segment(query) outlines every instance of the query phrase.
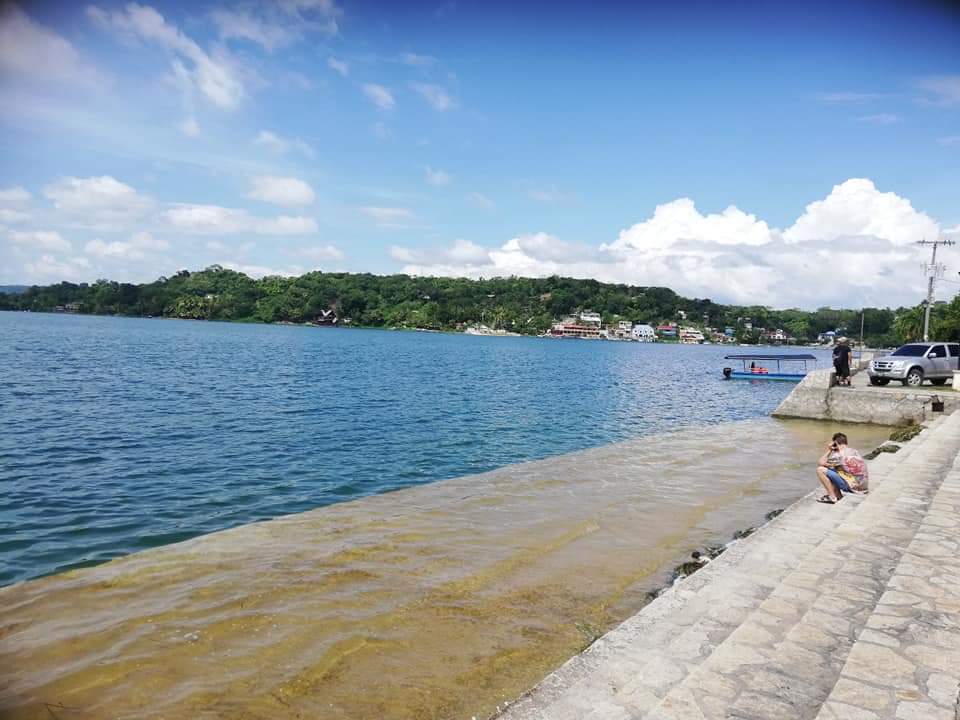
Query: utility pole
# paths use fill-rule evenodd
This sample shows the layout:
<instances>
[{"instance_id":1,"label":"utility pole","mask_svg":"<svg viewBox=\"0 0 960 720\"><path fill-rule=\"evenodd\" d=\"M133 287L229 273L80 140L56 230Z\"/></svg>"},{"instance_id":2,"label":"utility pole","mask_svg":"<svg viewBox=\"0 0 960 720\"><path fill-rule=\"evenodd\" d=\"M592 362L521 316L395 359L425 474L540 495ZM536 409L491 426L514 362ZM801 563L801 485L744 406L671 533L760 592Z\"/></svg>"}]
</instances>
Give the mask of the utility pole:
<instances>
[{"instance_id":1,"label":"utility pole","mask_svg":"<svg viewBox=\"0 0 960 720\"><path fill-rule=\"evenodd\" d=\"M924 264L924 270L928 277L928 287L924 317L923 340L929 342L929 324L931 311L933 302L935 281L943 276L946 268L942 263L936 263L937 247L942 245L947 246L955 244L954 241L940 237L933 241L921 240L916 243L920 245L932 245L932 255L930 264Z\"/></svg>"}]
</instances>

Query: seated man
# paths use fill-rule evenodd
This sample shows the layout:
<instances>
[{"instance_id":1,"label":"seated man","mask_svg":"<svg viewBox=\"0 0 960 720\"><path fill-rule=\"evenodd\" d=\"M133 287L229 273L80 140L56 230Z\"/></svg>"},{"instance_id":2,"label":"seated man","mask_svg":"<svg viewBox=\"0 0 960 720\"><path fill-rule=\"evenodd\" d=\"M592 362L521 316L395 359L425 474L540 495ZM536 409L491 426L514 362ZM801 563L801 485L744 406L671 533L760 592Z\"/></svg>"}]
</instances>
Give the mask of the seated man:
<instances>
[{"instance_id":1,"label":"seated man","mask_svg":"<svg viewBox=\"0 0 960 720\"><path fill-rule=\"evenodd\" d=\"M867 493L869 478L866 464L858 451L848 446L848 440L845 434L836 432L828 445L827 450L818 462L817 473L820 482L826 490L826 494L817 499L819 503L834 504L843 498L843 492Z\"/></svg>"}]
</instances>

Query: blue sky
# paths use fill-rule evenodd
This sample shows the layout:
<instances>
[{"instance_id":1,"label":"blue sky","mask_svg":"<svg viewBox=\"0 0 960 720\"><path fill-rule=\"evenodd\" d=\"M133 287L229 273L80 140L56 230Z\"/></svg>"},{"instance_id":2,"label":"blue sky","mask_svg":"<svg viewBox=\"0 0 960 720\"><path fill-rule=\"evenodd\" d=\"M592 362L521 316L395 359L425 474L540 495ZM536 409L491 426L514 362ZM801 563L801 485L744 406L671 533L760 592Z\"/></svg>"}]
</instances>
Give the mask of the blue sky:
<instances>
[{"instance_id":1,"label":"blue sky","mask_svg":"<svg viewBox=\"0 0 960 720\"><path fill-rule=\"evenodd\" d=\"M960 16L945 3L643 3L351 2L347 0L253 0L242 3L28 3L4 6L0 19L0 283L111 279L140 281L217 262L258 275L315 269L480 276L561 274L672 287L680 292L722 300L799 306L914 303L922 292L921 253L913 241L960 226ZM831 271L844 267L843 284Z\"/></svg>"}]
</instances>

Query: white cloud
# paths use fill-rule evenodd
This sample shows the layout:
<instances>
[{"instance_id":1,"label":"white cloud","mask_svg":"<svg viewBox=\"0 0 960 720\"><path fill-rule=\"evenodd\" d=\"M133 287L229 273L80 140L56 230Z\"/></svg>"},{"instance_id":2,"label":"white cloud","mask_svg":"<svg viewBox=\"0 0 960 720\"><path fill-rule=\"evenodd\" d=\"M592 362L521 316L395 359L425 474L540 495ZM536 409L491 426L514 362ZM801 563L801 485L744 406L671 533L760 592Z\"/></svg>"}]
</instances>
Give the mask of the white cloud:
<instances>
[{"instance_id":1,"label":"white cloud","mask_svg":"<svg viewBox=\"0 0 960 720\"><path fill-rule=\"evenodd\" d=\"M24 211L5 208L0 208L0 223L7 224L14 224L27 221L31 218L30 214Z\"/></svg>"},{"instance_id":2,"label":"white cloud","mask_svg":"<svg viewBox=\"0 0 960 720\"><path fill-rule=\"evenodd\" d=\"M532 190L527 193L529 198L538 202L549 204L562 203L571 199L571 197L557 189L554 185L549 188L537 189Z\"/></svg>"},{"instance_id":3,"label":"white cloud","mask_svg":"<svg viewBox=\"0 0 960 720\"><path fill-rule=\"evenodd\" d=\"M178 127L183 134L188 137L196 137L200 135L200 128L196 120L192 115L178 125Z\"/></svg>"},{"instance_id":4,"label":"white cloud","mask_svg":"<svg viewBox=\"0 0 960 720\"><path fill-rule=\"evenodd\" d=\"M349 76L349 67L348 63L333 57L329 57L327 61L328 67L338 73L343 77Z\"/></svg>"},{"instance_id":5,"label":"white cloud","mask_svg":"<svg viewBox=\"0 0 960 720\"><path fill-rule=\"evenodd\" d=\"M290 277L296 276L303 273L303 268L297 265L291 267L286 269L277 269L255 264L244 264L227 261L222 261L218 264L225 268L239 272L254 278L259 278L271 276Z\"/></svg>"},{"instance_id":6,"label":"white cloud","mask_svg":"<svg viewBox=\"0 0 960 720\"><path fill-rule=\"evenodd\" d=\"M925 93L924 101L930 104L947 106L960 104L960 75L938 75L924 78L918 81L918 87Z\"/></svg>"},{"instance_id":7,"label":"white cloud","mask_svg":"<svg viewBox=\"0 0 960 720\"><path fill-rule=\"evenodd\" d=\"M451 177L444 171L427 166L425 169L426 177L426 181L430 184L437 187L443 187L448 185L451 181Z\"/></svg>"},{"instance_id":8,"label":"white cloud","mask_svg":"<svg viewBox=\"0 0 960 720\"><path fill-rule=\"evenodd\" d=\"M239 71L225 49L221 48L209 53L174 25L168 22L155 8L131 2L121 10L111 12L95 6L87 7L87 15L101 27L115 31L125 36L156 44L174 55L171 66L174 77L190 83L211 102L221 108L232 109L238 106L246 93Z\"/></svg>"},{"instance_id":9,"label":"white cloud","mask_svg":"<svg viewBox=\"0 0 960 720\"><path fill-rule=\"evenodd\" d=\"M938 138L938 143L943 146L946 147L960 146L960 135L956 135L952 136L947 136Z\"/></svg>"},{"instance_id":10,"label":"white cloud","mask_svg":"<svg viewBox=\"0 0 960 720\"><path fill-rule=\"evenodd\" d=\"M294 34L282 25L270 23L255 17L245 10L229 10L220 8L213 11L210 16L217 27L221 39L240 39L249 41L260 45L270 52L278 48L292 43L295 39Z\"/></svg>"},{"instance_id":11,"label":"white cloud","mask_svg":"<svg viewBox=\"0 0 960 720\"><path fill-rule=\"evenodd\" d=\"M338 261L344 258L343 252L338 248L330 243L323 245L315 245L304 247L299 250L299 254L304 257L316 262Z\"/></svg>"},{"instance_id":12,"label":"white cloud","mask_svg":"<svg viewBox=\"0 0 960 720\"><path fill-rule=\"evenodd\" d=\"M382 85L370 83L362 84L362 90L369 100L381 109L386 110L392 109L395 104L395 100L391 92Z\"/></svg>"},{"instance_id":13,"label":"white cloud","mask_svg":"<svg viewBox=\"0 0 960 720\"><path fill-rule=\"evenodd\" d=\"M38 249L59 252L69 252L72 248L71 243L55 231L44 231L35 230L31 231L9 231L7 235L12 243L26 249Z\"/></svg>"},{"instance_id":14,"label":"white cloud","mask_svg":"<svg viewBox=\"0 0 960 720\"><path fill-rule=\"evenodd\" d=\"M486 248L460 241L448 247L429 250L391 247L390 254L410 274L478 277L563 275L642 285L666 285L687 296L708 297L725 302L805 307L915 304L923 296L924 282L920 267L925 254L915 241L936 236L938 224L895 193L878 191L870 180L851 179L835 187L825 199L811 203L793 225L782 231L733 206L718 213L702 214L690 199L683 198L657 206L652 216L623 230L615 240L597 247L565 242L544 232L518 236L498 247Z\"/></svg>"},{"instance_id":15,"label":"white cloud","mask_svg":"<svg viewBox=\"0 0 960 720\"><path fill-rule=\"evenodd\" d=\"M379 226L388 226L406 221L411 219L415 216L412 211L406 208L398 207L360 207L360 211L365 215L375 220Z\"/></svg>"},{"instance_id":16,"label":"white cloud","mask_svg":"<svg viewBox=\"0 0 960 720\"><path fill-rule=\"evenodd\" d=\"M437 111L446 111L456 107L456 101L447 92L443 87L435 84L417 83L411 83L411 88L423 97L432 108Z\"/></svg>"},{"instance_id":17,"label":"white cloud","mask_svg":"<svg viewBox=\"0 0 960 720\"><path fill-rule=\"evenodd\" d=\"M153 207L153 200L138 193L134 188L110 176L100 176L87 178L67 177L62 178L44 188L44 195L53 202L54 207L70 221L82 226L103 229L116 229L145 215Z\"/></svg>"},{"instance_id":18,"label":"white cloud","mask_svg":"<svg viewBox=\"0 0 960 720\"><path fill-rule=\"evenodd\" d=\"M30 192L20 186L5 188L0 188L0 223L7 224L15 224L31 219L31 214L25 210L29 205L32 197Z\"/></svg>"},{"instance_id":19,"label":"white cloud","mask_svg":"<svg viewBox=\"0 0 960 720\"><path fill-rule=\"evenodd\" d=\"M299 137L290 139L281 136L269 130L261 130L253 140L255 145L267 148L279 154L284 154L291 150L295 150L310 158L315 157L315 150L311 145Z\"/></svg>"},{"instance_id":20,"label":"white cloud","mask_svg":"<svg viewBox=\"0 0 960 720\"><path fill-rule=\"evenodd\" d=\"M487 196L478 192L472 192L468 195L468 199L475 205L485 210L492 210L496 208L495 202Z\"/></svg>"},{"instance_id":21,"label":"white cloud","mask_svg":"<svg viewBox=\"0 0 960 720\"><path fill-rule=\"evenodd\" d=\"M870 179L851 179L834 187L826 198L809 204L804 213L791 228L784 231L783 238L789 243L811 240L834 240L839 238L860 236L881 238L897 245L906 245L925 238L935 238L939 229L938 224L924 213L916 211L908 200L892 192L879 192Z\"/></svg>"},{"instance_id":22,"label":"white cloud","mask_svg":"<svg viewBox=\"0 0 960 720\"><path fill-rule=\"evenodd\" d=\"M886 93L860 92L840 91L836 92L820 93L816 98L822 102L833 104L861 104L873 101L885 99L891 97Z\"/></svg>"},{"instance_id":23,"label":"white cloud","mask_svg":"<svg viewBox=\"0 0 960 720\"><path fill-rule=\"evenodd\" d=\"M307 32L317 32L329 37L338 33L338 19L343 12L332 0L280 0L275 2L264 2L248 4L238 9L216 9L211 15L222 39L234 39L245 40L258 44L270 52L300 41Z\"/></svg>"},{"instance_id":24,"label":"white cloud","mask_svg":"<svg viewBox=\"0 0 960 720\"><path fill-rule=\"evenodd\" d=\"M405 263L444 264L459 264L469 266L485 263L489 261L489 249L464 239L455 239L449 248L423 248L415 249L394 245L389 248L390 256L394 259Z\"/></svg>"},{"instance_id":25,"label":"white cloud","mask_svg":"<svg viewBox=\"0 0 960 720\"><path fill-rule=\"evenodd\" d=\"M316 222L313 218L298 216L259 217L252 215L245 210L209 205L181 204L162 212L162 219L173 228L187 233L221 235L245 233L268 235L299 235L317 232L318 228Z\"/></svg>"},{"instance_id":26,"label":"white cloud","mask_svg":"<svg viewBox=\"0 0 960 720\"><path fill-rule=\"evenodd\" d=\"M254 178L252 187L247 196L252 199L287 207L303 206L312 204L316 198L311 186L303 180L291 177L262 176Z\"/></svg>"},{"instance_id":27,"label":"white cloud","mask_svg":"<svg viewBox=\"0 0 960 720\"><path fill-rule=\"evenodd\" d=\"M6 83L12 80L25 80L31 82L49 82L88 89L104 87L107 83L106 77L91 64L84 60L73 45L55 32L33 21L16 5L11 3L0 6L0 74Z\"/></svg>"},{"instance_id":28,"label":"white cloud","mask_svg":"<svg viewBox=\"0 0 960 720\"><path fill-rule=\"evenodd\" d=\"M8 207L19 207L28 204L32 197L31 193L21 186L14 186L0 189L0 205Z\"/></svg>"},{"instance_id":29,"label":"white cloud","mask_svg":"<svg viewBox=\"0 0 960 720\"><path fill-rule=\"evenodd\" d=\"M882 125L891 125L901 122L901 117L897 115L889 113L879 113L877 114L865 115L857 118L857 121L871 124Z\"/></svg>"},{"instance_id":30,"label":"white cloud","mask_svg":"<svg viewBox=\"0 0 960 720\"><path fill-rule=\"evenodd\" d=\"M50 254L43 254L37 259L26 262L23 266L27 276L28 281L38 283L48 283L64 281L80 281L88 278L90 269L90 261L83 257L71 257L64 259L59 259Z\"/></svg>"},{"instance_id":31,"label":"white cloud","mask_svg":"<svg viewBox=\"0 0 960 720\"><path fill-rule=\"evenodd\" d=\"M153 254L169 248L169 242L154 237L148 232L139 232L133 234L128 241L113 241L107 242L100 239L95 239L87 242L84 248L86 253L102 259L110 259L140 261Z\"/></svg>"},{"instance_id":32,"label":"white cloud","mask_svg":"<svg viewBox=\"0 0 960 720\"><path fill-rule=\"evenodd\" d=\"M408 52L399 54L398 58L399 62L403 64L415 67L429 67L437 62L436 58L429 56Z\"/></svg>"}]
</instances>

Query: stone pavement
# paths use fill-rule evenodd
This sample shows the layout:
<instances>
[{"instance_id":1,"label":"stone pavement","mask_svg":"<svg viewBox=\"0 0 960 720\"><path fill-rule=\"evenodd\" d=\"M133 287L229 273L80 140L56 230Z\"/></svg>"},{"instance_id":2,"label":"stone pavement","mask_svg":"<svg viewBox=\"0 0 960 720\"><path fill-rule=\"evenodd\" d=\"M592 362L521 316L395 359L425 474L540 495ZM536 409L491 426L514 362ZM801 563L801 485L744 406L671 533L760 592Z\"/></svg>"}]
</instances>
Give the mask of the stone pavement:
<instances>
[{"instance_id":1,"label":"stone pavement","mask_svg":"<svg viewBox=\"0 0 960 720\"><path fill-rule=\"evenodd\" d=\"M960 413L939 419L896 454L882 455L870 463L873 491L866 497L848 495L840 505L826 506L807 498L679 584L552 674L500 716L507 720L741 719L897 720L959 720L960 676Z\"/></svg>"}]
</instances>

